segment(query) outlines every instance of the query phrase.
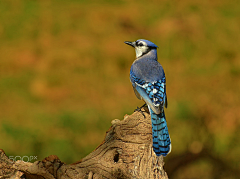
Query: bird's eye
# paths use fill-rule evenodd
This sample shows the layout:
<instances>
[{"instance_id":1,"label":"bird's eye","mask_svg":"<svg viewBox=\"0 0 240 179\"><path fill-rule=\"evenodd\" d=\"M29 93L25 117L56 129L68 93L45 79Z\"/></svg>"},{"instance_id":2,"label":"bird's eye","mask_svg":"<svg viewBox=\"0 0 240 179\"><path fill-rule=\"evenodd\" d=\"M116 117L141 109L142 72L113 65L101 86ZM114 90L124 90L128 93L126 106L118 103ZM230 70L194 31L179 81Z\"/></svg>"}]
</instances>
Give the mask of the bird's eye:
<instances>
[{"instance_id":1,"label":"bird's eye","mask_svg":"<svg viewBox=\"0 0 240 179\"><path fill-rule=\"evenodd\" d=\"M138 43L138 46L143 46L143 43L139 42L141 43Z\"/></svg>"}]
</instances>

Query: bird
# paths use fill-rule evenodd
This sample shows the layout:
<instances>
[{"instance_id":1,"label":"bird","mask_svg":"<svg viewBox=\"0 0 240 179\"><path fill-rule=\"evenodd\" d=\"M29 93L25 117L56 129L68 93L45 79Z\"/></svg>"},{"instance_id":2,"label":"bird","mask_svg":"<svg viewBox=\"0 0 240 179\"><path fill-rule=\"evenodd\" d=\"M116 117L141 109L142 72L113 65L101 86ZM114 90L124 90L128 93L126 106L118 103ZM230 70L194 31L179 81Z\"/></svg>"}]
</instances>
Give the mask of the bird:
<instances>
[{"instance_id":1,"label":"bird","mask_svg":"<svg viewBox=\"0 0 240 179\"><path fill-rule=\"evenodd\" d=\"M124 43L131 46L135 48L136 55L136 59L132 64L130 71L130 80L132 84L133 89L138 99L144 100L148 107L151 116L152 130L152 142L153 150L157 156L167 156L171 151L171 141L170 136L168 130L166 119L164 111L164 107L167 108L168 102L167 104L166 85L166 80L164 71L162 65L158 62L157 51L158 46L154 44L154 43L144 39L140 39L134 42L126 41Z\"/></svg>"}]
</instances>

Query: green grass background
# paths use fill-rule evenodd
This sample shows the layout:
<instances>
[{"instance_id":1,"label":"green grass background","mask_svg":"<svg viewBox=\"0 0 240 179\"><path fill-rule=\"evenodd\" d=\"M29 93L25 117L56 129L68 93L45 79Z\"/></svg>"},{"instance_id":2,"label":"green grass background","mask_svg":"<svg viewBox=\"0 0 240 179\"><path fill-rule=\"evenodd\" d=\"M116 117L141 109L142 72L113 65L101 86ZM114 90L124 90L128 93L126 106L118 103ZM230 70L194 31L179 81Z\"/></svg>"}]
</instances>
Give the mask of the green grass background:
<instances>
[{"instance_id":1,"label":"green grass background","mask_svg":"<svg viewBox=\"0 0 240 179\"><path fill-rule=\"evenodd\" d=\"M240 2L223 0L216 1L198 0L194 1L186 0L181 1L155 0L148 1L100 0L96 1L76 0L2 0L0 4L0 146L8 156L37 156L39 161L48 155L55 154L63 161L67 163L73 163L87 155L101 143L113 119L123 119L124 114L131 114L135 108L144 104L136 98L129 81L129 69L135 57L134 50L122 42L127 41L134 41L141 38L148 39L159 46L158 52L159 60L165 70L167 81L167 90L169 106L166 112L168 126L172 141L172 153L165 159L166 165L172 165L167 161L174 161L174 157L180 157L186 153L197 154L206 149L221 162L212 162L209 158L203 157L175 170L170 174L172 178L228 178L239 178L235 171L240 170L239 158L240 154L240 41Z\"/></svg>"}]
</instances>

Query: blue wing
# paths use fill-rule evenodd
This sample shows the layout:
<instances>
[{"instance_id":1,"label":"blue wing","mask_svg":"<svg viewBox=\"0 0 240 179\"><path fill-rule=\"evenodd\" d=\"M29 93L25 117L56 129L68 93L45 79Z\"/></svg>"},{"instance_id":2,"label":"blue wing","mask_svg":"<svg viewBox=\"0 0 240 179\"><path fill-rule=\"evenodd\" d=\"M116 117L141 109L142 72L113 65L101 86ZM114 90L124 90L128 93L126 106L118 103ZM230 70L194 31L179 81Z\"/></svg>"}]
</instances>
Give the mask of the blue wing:
<instances>
[{"instance_id":1,"label":"blue wing","mask_svg":"<svg viewBox=\"0 0 240 179\"><path fill-rule=\"evenodd\" d=\"M164 105L165 103L165 107L167 103L166 90L166 82L164 72L161 79L152 82L146 81L136 77L131 68L130 75L130 79L132 83L133 88L136 95L139 99L143 99L151 108L156 114L159 114L161 112Z\"/></svg>"}]
</instances>

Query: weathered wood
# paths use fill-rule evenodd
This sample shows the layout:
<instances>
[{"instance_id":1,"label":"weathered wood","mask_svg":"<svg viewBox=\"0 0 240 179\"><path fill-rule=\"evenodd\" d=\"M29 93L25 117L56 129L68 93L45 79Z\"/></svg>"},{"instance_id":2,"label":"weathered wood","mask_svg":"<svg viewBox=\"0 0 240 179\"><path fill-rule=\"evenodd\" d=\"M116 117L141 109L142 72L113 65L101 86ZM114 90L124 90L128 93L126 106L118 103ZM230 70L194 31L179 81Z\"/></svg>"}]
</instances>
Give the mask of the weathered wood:
<instances>
[{"instance_id":1,"label":"weathered wood","mask_svg":"<svg viewBox=\"0 0 240 179\"><path fill-rule=\"evenodd\" d=\"M168 179L167 175L163 168L164 163L163 161L163 157L157 157L152 149L151 121L148 113L144 113L146 117L145 119L140 112L136 112L131 115L125 115L122 121L116 119L112 121L112 125L106 133L104 141L91 153L80 161L73 164L67 165L60 161L57 156L52 155L41 161L38 161L31 163L20 161L13 162L6 157L3 151L0 151L0 169L4 171L11 170L10 174L8 173L0 172L0 178L5 176L6 177L13 176L17 178L16 173L20 172L26 177L32 179L39 179L45 178L49 179L56 178L67 179L71 178L73 179L77 178L90 179L99 179L103 178L116 179L134 178L139 179ZM1 167L4 162L6 168Z\"/></svg>"}]
</instances>

